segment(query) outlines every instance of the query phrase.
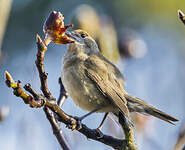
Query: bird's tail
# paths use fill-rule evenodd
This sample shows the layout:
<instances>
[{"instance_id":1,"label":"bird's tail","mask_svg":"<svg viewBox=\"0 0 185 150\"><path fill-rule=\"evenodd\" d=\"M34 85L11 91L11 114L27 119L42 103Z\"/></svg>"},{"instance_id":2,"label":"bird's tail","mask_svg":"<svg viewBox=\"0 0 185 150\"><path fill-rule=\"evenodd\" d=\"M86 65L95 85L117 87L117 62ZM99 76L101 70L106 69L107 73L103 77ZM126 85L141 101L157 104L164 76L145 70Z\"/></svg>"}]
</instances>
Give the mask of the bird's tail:
<instances>
[{"instance_id":1,"label":"bird's tail","mask_svg":"<svg viewBox=\"0 0 185 150\"><path fill-rule=\"evenodd\" d=\"M141 113L148 114L163 120L171 124L176 125L172 122L175 122L179 120L171 116L166 113L159 110L148 104L142 100L138 98L130 96L131 95L125 94L125 98L127 99L127 103L129 110L129 111L133 112L133 111Z\"/></svg>"}]
</instances>

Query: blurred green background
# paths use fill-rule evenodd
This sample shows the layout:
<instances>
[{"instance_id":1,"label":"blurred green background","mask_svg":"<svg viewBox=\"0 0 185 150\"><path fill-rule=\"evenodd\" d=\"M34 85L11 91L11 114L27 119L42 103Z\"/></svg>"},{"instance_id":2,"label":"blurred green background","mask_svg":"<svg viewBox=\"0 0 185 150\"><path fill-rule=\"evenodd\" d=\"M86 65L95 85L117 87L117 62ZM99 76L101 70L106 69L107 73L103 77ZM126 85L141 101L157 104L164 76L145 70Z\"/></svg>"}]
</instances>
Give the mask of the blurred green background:
<instances>
[{"instance_id":1,"label":"blurred green background","mask_svg":"<svg viewBox=\"0 0 185 150\"><path fill-rule=\"evenodd\" d=\"M38 150L43 149L47 150L54 149L61 149L52 133L50 126L43 113L42 110L32 109L27 106L18 98L13 95L11 90L6 87L4 83L4 71L8 70L16 80L21 80L23 84L30 82L33 87L39 91L40 84L34 61L35 61L36 49L35 39L37 34L44 38L42 27L46 18L52 10L60 11L65 16L65 24L74 23L74 28L83 27L79 24L78 15L84 11L86 15L81 15L81 19L89 18L88 27L92 27L88 30L97 41L102 52L117 65L125 76L126 80L126 90L133 95L143 99L180 120L175 127L155 118L135 115L134 117L136 124L136 142L140 149L145 150L160 150L173 149L178 138L180 132L183 128L185 115L185 27L178 17L177 12L178 8L185 12L185 0L166 0L160 1L144 0L140 1L126 0L57 0L15 0L10 2L11 6L8 20L6 26L1 47L0 66L0 104L1 112L5 111L5 118L0 124L0 149L13 150L18 150L31 149ZM50 44L46 55L45 62L46 71L49 73L48 84L54 96L58 97L59 91L58 78L61 73L62 58L67 47L63 45ZM77 132L73 132L67 129L62 125L62 129L67 141L72 149L80 150L107 149L111 148L95 141L88 140ZM118 137L123 138L123 134L117 125L109 119L107 119L103 131L108 134ZM69 97L62 108L68 113L76 116L80 116L85 113L72 102ZM102 118L102 114L95 114L83 121L92 129L97 127ZM90 17L91 14L89 9L86 10L84 6L91 7L96 13L98 20ZM10 1L0 0L0 5L4 6ZM0 17L8 16L6 12L0 11ZM2 18L0 18L0 24L4 23ZM3 29L0 25L1 31ZM120 59L118 59L120 53Z\"/></svg>"}]
</instances>

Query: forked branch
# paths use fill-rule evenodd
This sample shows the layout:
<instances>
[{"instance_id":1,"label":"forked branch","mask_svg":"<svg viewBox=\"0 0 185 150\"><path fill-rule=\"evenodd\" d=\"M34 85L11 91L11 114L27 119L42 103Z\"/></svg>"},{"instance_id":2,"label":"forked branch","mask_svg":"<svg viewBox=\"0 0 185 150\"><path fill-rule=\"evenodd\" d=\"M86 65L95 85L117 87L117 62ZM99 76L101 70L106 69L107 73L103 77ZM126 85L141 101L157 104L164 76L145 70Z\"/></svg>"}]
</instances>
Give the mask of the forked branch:
<instances>
[{"instance_id":1,"label":"forked branch","mask_svg":"<svg viewBox=\"0 0 185 150\"><path fill-rule=\"evenodd\" d=\"M65 124L65 125L73 130L78 129L78 131L84 135L89 139L92 139L101 142L114 148L115 149L134 149L130 147L129 141L125 140L118 139L108 135L106 135L96 130L88 128L85 124L80 124L80 128L78 122L74 117L67 114L61 109L61 106L63 102L67 97L67 93L66 93L64 88L62 85L61 80L60 82L61 88L60 92L60 96L57 103L56 99L52 96L52 95L47 86L47 78L48 74L45 72L44 67L44 63L43 63L46 50L47 50L47 44L49 44L48 39L47 39L43 42L39 36L37 34L37 46L38 50L37 55L36 64L39 74L41 84L41 88L43 95L38 93L33 89L29 83L26 84L23 89L20 81L15 82L13 78L11 76L7 71L5 72L6 82L7 86L13 89L13 93L18 97L22 98L25 104L29 104L31 108L32 107L37 108L41 108L43 107L46 114L46 116L52 126L53 132L62 148L65 150L69 150L69 148L66 143L61 133L61 131L58 122L59 121ZM28 94L23 90L25 89L29 94ZM56 118L54 114L58 115L57 116Z\"/></svg>"}]
</instances>

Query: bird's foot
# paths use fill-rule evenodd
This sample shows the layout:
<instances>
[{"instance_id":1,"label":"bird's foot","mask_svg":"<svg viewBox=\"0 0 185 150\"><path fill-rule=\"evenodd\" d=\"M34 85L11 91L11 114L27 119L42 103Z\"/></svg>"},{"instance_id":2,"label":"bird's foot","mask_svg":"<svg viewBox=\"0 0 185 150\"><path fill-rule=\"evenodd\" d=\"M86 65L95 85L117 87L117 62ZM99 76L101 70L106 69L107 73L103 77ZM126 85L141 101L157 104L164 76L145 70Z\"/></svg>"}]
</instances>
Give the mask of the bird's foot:
<instances>
[{"instance_id":1,"label":"bird's foot","mask_svg":"<svg viewBox=\"0 0 185 150\"><path fill-rule=\"evenodd\" d=\"M79 117L75 117L77 116L73 117L73 120L70 125L66 125L67 128L73 130L71 131L76 130L80 130L82 127L82 122L81 124L82 119Z\"/></svg>"},{"instance_id":2,"label":"bird's foot","mask_svg":"<svg viewBox=\"0 0 185 150\"><path fill-rule=\"evenodd\" d=\"M75 124L73 128L72 126L72 130L80 130L82 127L82 123L81 123L83 119L84 118L80 117L75 116L74 119L76 120L76 124Z\"/></svg>"},{"instance_id":3,"label":"bird's foot","mask_svg":"<svg viewBox=\"0 0 185 150\"><path fill-rule=\"evenodd\" d=\"M76 120L76 130L80 130L82 127L82 122L83 118L81 117L74 116L76 117L74 117Z\"/></svg>"},{"instance_id":4,"label":"bird's foot","mask_svg":"<svg viewBox=\"0 0 185 150\"><path fill-rule=\"evenodd\" d=\"M101 132L101 128L99 128L95 129L95 130L97 134L97 138L99 139L103 138L104 134Z\"/></svg>"}]
</instances>

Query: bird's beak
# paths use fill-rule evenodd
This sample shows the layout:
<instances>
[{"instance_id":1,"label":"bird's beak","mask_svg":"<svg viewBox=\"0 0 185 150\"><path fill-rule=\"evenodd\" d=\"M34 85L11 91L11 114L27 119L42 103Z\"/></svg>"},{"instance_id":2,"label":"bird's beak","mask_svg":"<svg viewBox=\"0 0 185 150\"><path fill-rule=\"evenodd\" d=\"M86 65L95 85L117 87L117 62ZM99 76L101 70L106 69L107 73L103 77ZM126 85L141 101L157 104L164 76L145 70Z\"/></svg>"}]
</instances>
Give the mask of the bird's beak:
<instances>
[{"instance_id":1,"label":"bird's beak","mask_svg":"<svg viewBox=\"0 0 185 150\"><path fill-rule=\"evenodd\" d=\"M73 33L68 31L67 32L66 30L65 35L76 42L79 42L79 40L77 36Z\"/></svg>"}]
</instances>

